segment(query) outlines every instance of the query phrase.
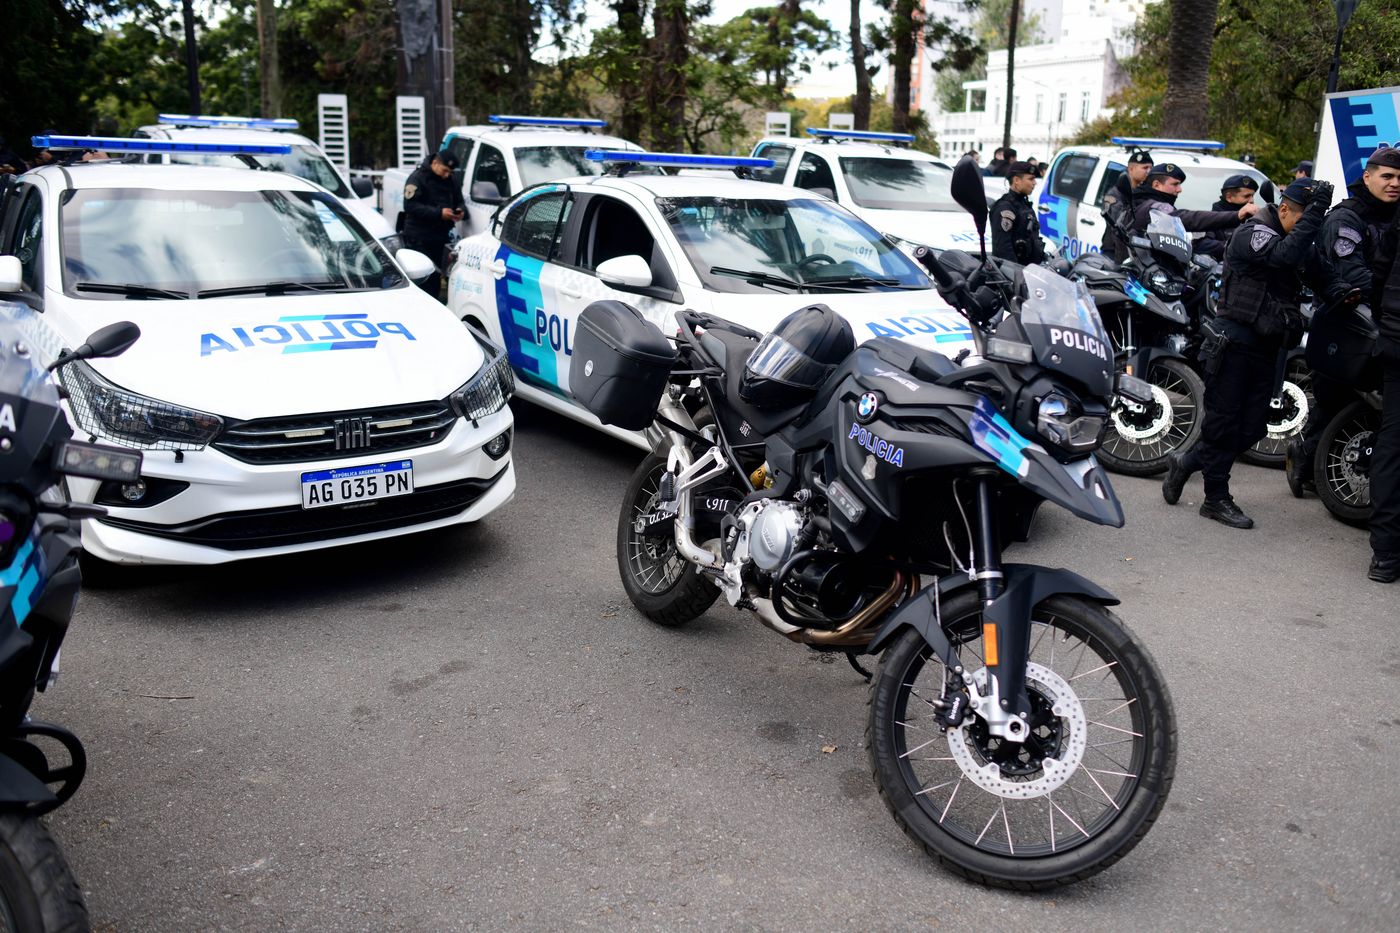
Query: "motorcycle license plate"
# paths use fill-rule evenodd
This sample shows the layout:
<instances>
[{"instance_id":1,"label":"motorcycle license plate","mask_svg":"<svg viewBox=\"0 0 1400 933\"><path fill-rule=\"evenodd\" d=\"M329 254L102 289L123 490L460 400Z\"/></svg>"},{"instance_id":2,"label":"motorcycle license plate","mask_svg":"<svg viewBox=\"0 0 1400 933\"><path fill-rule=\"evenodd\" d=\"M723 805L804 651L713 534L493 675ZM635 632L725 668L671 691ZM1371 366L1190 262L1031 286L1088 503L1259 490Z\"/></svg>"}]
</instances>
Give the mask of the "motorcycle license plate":
<instances>
[{"instance_id":1,"label":"motorcycle license plate","mask_svg":"<svg viewBox=\"0 0 1400 933\"><path fill-rule=\"evenodd\" d=\"M412 460L390 462L301 473L302 508L309 509L359 502L374 501L412 493L414 489Z\"/></svg>"}]
</instances>

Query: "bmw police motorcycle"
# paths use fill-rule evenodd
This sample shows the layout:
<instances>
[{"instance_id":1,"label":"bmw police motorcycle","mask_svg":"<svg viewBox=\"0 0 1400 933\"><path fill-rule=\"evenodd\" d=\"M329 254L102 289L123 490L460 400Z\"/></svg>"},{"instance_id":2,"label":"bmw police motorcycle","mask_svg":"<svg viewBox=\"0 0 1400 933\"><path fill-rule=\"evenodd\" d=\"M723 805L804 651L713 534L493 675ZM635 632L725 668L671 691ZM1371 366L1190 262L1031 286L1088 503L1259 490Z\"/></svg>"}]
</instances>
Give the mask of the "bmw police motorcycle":
<instances>
[{"instance_id":1,"label":"bmw police motorcycle","mask_svg":"<svg viewBox=\"0 0 1400 933\"><path fill-rule=\"evenodd\" d=\"M75 607L80 584L78 521L102 514L102 508L66 502L60 478L67 474L123 483L139 479L142 458L139 452L75 441L60 405L60 392L11 323L0 323L0 773L0 931L74 931L88 929L87 912L78 887L58 847L38 819L70 799L84 778L87 760L80 740L66 729L28 717L35 694L50 687L58 675L60 648ZM117 355L140 336L135 324L120 322L96 331L85 345L63 352L50 371L76 360Z\"/></svg>"},{"instance_id":2,"label":"bmw police motorcycle","mask_svg":"<svg viewBox=\"0 0 1400 933\"><path fill-rule=\"evenodd\" d=\"M1123 510L1095 456L1116 394L1147 400L1150 387L1115 372L1111 341L1084 286L1033 265L1006 276L985 259L915 250L945 295L972 323L977 353L959 362L887 337L856 346L849 326L822 304L794 313L766 337L713 317L682 310L671 340L621 301L596 302L582 313L575 351L574 395L605 423L645 432L652 446L623 495L616 551L623 585L634 606L661 626L680 626L699 616L720 596L791 640L817 650L843 653L871 682L867 742L875 782L897 824L945 867L980 883L1019 889L1049 888L1088 877L1118 860L1143 838L1164 805L1175 772L1176 726L1168 689L1150 654L1109 608L1117 599L1073 571L1002 561L1006 544L1027 539L1036 509L1048 500L1094 523L1122 526ZM954 170L953 193L985 233L987 208L976 166L966 159ZM873 675L859 663L866 654L880 656Z\"/></svg>"}]
</instances>

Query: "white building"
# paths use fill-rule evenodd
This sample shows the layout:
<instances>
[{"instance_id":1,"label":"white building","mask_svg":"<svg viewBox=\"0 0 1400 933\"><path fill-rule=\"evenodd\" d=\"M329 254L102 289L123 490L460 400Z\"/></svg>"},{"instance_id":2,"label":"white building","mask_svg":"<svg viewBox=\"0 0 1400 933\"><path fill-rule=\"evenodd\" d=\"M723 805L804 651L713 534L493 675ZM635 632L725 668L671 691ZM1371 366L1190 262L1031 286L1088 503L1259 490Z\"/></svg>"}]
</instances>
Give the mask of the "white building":
<instances>
[{"instance_id":1,"label":"white building","mask_svg":"<svg viewBox=\"0 0 1400 933\"><path fill-rule=\"evenodd\" d=\"M1053 9L1042 13L1042 30L1049 33L1053 25L1059 32L1052 42L1017 48L1012 111L1011 139L1020 156L1048 159L1059 146L1060 141L1073 135L1081 126L1111 112L1106 103L1127 79L1118 61L1131 52L1130 31L1147 0L1050 0ZM940 112L931 92L927 96L929 122L945 156L960 154L970 148L982 152L984 164L1002 141L1006 97L1007 51L1003 49L989 53L986 80L964 82L964 108L958 112Z\"/></svg>"}]
</instances>

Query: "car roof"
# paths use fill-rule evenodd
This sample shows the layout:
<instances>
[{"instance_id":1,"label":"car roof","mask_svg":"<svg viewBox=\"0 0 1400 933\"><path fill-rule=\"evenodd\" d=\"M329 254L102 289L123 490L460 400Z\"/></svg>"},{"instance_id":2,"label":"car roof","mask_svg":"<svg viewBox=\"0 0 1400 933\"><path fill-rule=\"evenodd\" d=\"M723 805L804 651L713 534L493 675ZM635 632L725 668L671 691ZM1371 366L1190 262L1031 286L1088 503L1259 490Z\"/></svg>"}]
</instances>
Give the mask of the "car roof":
<instances>
[{"instance_id":1,"label":"car roof","mask_svg":"<svg viewBox=\"0 0 1400 933\"><path fill-rule=\"evenodd\" d=\"M621 177L612 175L588 176L564 181L575 188L609 189L650 195L656 197L714 197L761 200L826 200L812 191L749 179L738 178L728 171L691 170L679 175L629 175Z\"/></svg>"},{"instance_id":2,"label":"car roof","mask_svg":"<svg viewBox=\"0 0 1400 933\"><path fill-rule=\"evenodd\" d=\"M266 129L213 127L183 127L165 124L142 126L139 131L149 137L177 141L265 145L317 145L312 139L293 132Z\"/></svg>"},{"instance_id":3,"label":"car roof","mask_svg":"<svg viewBox=\"0 0 1400 933\"><path fill-rule=\"evenodd\" d=\"M621 149L632 151L644 151L636 144L618 137L577 130L568 130L555 127L537 127L516 125L509 127L488 124L452 126L447 131L445 136L459 136L488 141L493 145L506 149L530 146L582 146L590 148Z\"/></svg>"},{"instance_id":4,"label":"car roof","mask_svg":"<svg viewBox=\"0 0 1400 933\"><path fill-rule=\"evenodd\" d=\"M760 139L756 145L771 143L791 146L798 149L807 149L839 155L889 158L936 163L943 161L927 153L892 143L888 144L874 143L856 140L807 138L779 136L771 136Z\"/></svg>"},{"instance_id":5,"label":"car roof","mask_svg":"<svg viewBox=\"0 0 1400 933\"><path fill-rule=\"evenodd\" d=\"M78 162L68 166L50 165L31 170L24 177L39 176L53 189L123 188L186 191L228 190L249 191L270 190L324 192L318 185L288 173L269 171L253 171L243 168L177 165L106 160L86 163Z\"/></svg>"},{"instance_id":6,"label":"car roof","mask_svg":"<svg viewBox=\"0 0 1400 933\"><path fill-rule=\"evenodd\" d=\"M1226 168L1235 169L1241 172L1253 171L1263 175L1258 169L1248 163L1216 155L1184 149L1159 148L1147 150L1152 154L1155 163L1173 162L1182 165L1189 175L1189 167L1194 165L1205 168ZM1139 147L1106 146L1102 145L1066 146L1055 153L1055 158L1066 152L1081 153L1103 157L1118 157L1125 162L1127 157Z\"/></svg>"}]
</instances>

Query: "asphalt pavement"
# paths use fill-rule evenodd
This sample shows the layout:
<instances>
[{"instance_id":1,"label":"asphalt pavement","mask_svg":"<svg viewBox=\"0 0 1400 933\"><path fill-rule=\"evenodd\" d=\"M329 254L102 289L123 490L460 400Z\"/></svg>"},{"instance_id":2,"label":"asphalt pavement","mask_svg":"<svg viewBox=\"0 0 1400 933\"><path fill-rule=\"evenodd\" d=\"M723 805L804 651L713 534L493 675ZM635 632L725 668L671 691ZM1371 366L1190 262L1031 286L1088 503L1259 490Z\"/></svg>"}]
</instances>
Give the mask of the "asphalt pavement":
<instances>
[{"instance_id":1,"label":"asphalt pavement","mask_svg":"<svg viewBox=\"0 0 1400 933\"><path fill-rule=\"evenodd\" d=\"M1174 793L1155 828L1130 856L1087 883L1037 896L986 890L945 873L899 831L874 791L863 741L868 687L845 663L792 644L722 602L682 631L652 626L626 602L613 560L619 498L639 452L517 401L519 490L514 502L475 526L287 559L134 573L114 588L84 591L64 652L59 687L36 702L34 715L70 726L88 746L90 775L74 800L48 820L76 870L98 930L438 930L524 928L1207 930L1393 930L1400 882L1400 711L1400 588L1366 581L1366 535L1291 497L1279 472L1239 466L1234 492L1259 527L1242 533L1198 518L1199 478L1174 508L1162 502L1157 481L1115 478L1129 515L1123 530L1095 527L1049 505L1040 512L1035 541L1010 555L1077 570L1120 596L1119 613L1153 651L1173 692L1181 733Z\"/></svg>"}]
</instances>

